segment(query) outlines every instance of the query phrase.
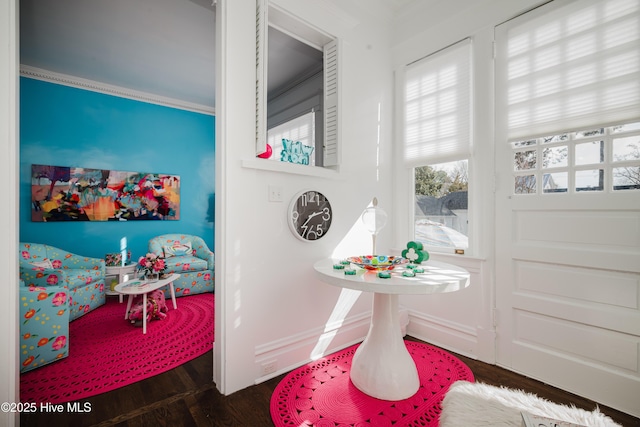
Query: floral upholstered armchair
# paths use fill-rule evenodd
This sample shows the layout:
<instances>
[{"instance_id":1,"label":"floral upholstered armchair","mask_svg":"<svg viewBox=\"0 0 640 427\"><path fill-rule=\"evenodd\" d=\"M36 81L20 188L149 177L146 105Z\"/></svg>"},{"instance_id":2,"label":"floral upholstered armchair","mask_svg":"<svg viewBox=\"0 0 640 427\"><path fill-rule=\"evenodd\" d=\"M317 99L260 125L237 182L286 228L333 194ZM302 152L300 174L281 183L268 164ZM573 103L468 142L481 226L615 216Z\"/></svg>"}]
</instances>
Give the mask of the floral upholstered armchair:
<instances>
[{"instance_id":1,"label":"floral upholstered armchair","mask_svg":"<svg viewBox=\"0 0 640 427\"><path fill-rule=\"evenodd\" d=\"M22 280L19 281L19 294L20 350L19 358L20 362L20 373L25 372L64 358L68 356L69 318L69 296L67 286L57 285L51 285L51 283L62 283L64 279L59 271L52 271L47 274L36 278L32 281L31 286L26 286Z\"/></svg>"},{"instance_id":2,"label":"floral upholstered armchair","mask_svg":"<svg viewBox=\"0 0 640 427\"><path fill-rule=\"evenodd\" d=\"M36 286L43 277L47 277L47 285L59 285L67 288L69 300L69 321L74 320L105 303L105 261L101 259L80 256L49 245L34 243L20 243L19 251L20 269L20 279L29 287ZM56 271L60 274L51 274Z\"/></svg>"},{"instance_id":3,"label":"floral upholstered armchair","mask_svg":"<svg viewBox=\"0 0 640 427\"><path fill-rule=\"evenodd\" d=\"M176 296L204 293L214 291L214 254L207 246L203 239L197 236L177 234L166 234L151 239L148 244L149 252L165 257L166 274L177 273L181 275L174 283L175 292Z\"/></svg>"}]
</instances>

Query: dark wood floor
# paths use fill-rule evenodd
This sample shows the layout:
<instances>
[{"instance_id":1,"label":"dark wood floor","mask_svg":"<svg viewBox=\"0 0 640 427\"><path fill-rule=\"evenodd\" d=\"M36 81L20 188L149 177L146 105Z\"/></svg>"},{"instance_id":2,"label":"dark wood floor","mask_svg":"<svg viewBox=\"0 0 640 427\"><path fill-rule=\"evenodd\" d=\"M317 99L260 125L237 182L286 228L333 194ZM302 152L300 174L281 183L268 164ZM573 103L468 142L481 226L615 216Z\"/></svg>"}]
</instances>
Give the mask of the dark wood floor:
<instances>
[{"instance_id":1,"label":"dark wood floor","mask_svg":"<svg viewBox=\"0 0 640 427\"><path fill-rule=\"evenodd\" d=\"M22 415L20 425L24 427L103 426L136 427L150 426L185 427L195 426L260 427L272 426L269 408L271 394L284 375L225 397L219 393L212 382L212 351L175 369L147 380L81 401L80 406L90 403L90 411L83 413L63 413L49 414L41 412ZM471 368L477 381L520 389L533 393L557 403L570 404L592 411L597 405L588 400L498 367L456 355ZM625 427L640 426L640 419L600 405L600 410Z\"/></svg>"}]
</instances>

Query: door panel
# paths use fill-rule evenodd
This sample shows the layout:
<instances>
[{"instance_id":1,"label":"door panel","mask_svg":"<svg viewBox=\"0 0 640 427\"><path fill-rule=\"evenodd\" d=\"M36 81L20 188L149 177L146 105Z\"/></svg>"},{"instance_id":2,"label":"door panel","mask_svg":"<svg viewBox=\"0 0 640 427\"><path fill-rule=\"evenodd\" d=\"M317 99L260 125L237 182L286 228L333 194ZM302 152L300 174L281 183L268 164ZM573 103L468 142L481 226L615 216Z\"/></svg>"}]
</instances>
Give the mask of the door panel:
<instances>
[{"instance_id":1,"label":"door panel","mask_svg":"<svg viewBox=\"0 0 640 427\"><path fill-rule=\"evenodd\" d=\"M497 361L503 366L629 413L640 416L637 398L640 394L640 208L630 208L626 195L602 195L590 198L591 208L583 200L573 203L573 199L583 195L563 195L550 204L544 194L515 196L504 188L497 191L497 210L498 231L496 253ZM571 205L579 205L580 209L571 209ZM508 176L507 166L502 172Z\"/></svg>"},{"instance_id":2,"label":"door panel","mask_svg":"<svg viewBox=\"0 0 640 427\"><path fill-rule=\"evenodd\" d=\"M640 415L637 399L640 392L640 249L640 196L636 193L614 194L512 194L512 185L499 185L496 192L496 216L497 222L496 257L497 357L498 364L634 415ZM513 151L508 144L496 145L498 179L500 183L513 181Z\"/></svg>"}]
</instances>

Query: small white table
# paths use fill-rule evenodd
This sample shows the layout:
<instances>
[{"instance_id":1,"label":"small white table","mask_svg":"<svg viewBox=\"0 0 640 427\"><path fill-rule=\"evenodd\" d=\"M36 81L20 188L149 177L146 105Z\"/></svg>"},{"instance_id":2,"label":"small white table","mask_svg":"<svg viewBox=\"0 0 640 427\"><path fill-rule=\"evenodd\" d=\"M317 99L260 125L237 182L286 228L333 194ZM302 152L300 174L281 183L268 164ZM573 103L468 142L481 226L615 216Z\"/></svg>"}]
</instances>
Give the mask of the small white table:
<instances>
[{"instance_id":1,"label":"small white table","mask_svg":"<svg viewBox=\"0 0 640 427\"><path fill-rule=\"evenodd\" d=\"M119 284L115 287L115 291L121 294L129 295L125 315L125 320L129 318L129 315L134 295L143 295L143 334L146 334L147 328L147 294L164 286L168 285L170 289L171 297L174 309L177 309L175 294L173 283L180 275L180 274L175 273L165 278L162 278L154 282L150 282L144 279L135 279Z\"/></svg>"},{"instance_id":2,"label":"small white table","mask_svg":"<svg viewBox=\"0 0 640 427\"><path fill-rule=\"evenodd\" d=\"M109 296L114 295L119 295L119 302L122 303L123 301L123 294L119 293L115 291L115 287L112 288L111 282L116 281L116 285L127 281L133 278L138 264L134 263L120 266L105 266L105 280L107 288L104 293Z\"/></svg>"},{"instance_id":3,"label":"small white table","mask_svg":"<svg viewBox=\"0 0 640 427\"><path fill-rule=\"evenodd\" d=\"M315 263L314 268L322 281L339 287L369 292L373 292L373 308L369 331L364 341L358 348L352 359L350 377L353 384L360 390L366 394L379 399L394 401L409 398L418 391L420 384L416 365L405 346L401 331L398 310L398 299L400 294L431 294L457 291L469 286L469 272L459 267L445 263L430 260L418 266L424 269L424 273L420 273L413 277L402 277L403 268L395 267L390 278L378 278L377 272L364 270L354 266L357 275L346 275L342 269L334 269L333 265L341 263L339 259L325 259Z\"/></svg>"}]
</instances>

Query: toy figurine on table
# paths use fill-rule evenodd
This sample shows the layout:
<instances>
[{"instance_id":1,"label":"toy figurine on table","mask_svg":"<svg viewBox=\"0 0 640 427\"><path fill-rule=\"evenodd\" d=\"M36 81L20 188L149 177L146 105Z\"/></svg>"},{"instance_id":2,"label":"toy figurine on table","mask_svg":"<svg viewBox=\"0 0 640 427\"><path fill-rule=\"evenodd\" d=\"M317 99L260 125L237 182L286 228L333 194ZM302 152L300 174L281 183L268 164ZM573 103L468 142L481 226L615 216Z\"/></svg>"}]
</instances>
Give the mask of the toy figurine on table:
<instances>
[{"instance_id":1,"label":"toy figurine on table","mask_svg":"<svg viewBox=\"0 0 640 427\"><path fill-rule=\"evenodd\" d=\"M429 258L429 254L424 248L422 243L414 241L409 241L406 249L402 251L402 257L407 259L413 264L421 264L422 262L426 262Z\"/></svg>"}]
</instances>

